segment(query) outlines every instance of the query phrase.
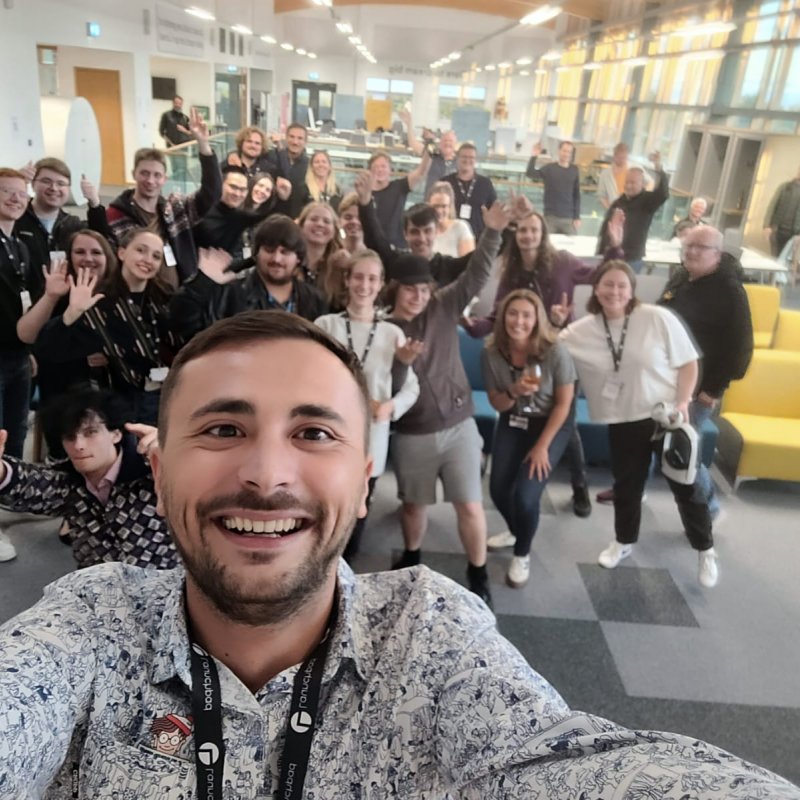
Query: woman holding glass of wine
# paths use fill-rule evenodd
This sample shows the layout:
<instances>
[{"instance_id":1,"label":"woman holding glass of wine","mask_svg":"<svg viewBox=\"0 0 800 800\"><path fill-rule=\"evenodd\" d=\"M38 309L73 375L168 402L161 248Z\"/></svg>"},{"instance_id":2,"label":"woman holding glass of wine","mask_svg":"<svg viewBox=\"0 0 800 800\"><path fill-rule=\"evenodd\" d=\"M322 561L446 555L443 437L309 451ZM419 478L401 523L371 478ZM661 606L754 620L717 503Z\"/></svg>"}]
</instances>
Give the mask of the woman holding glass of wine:
<instances>
[{"instance_id":1,"label":"woman holding glass of wine","mask_svg":"<svg viewBox=\"0 0 800 800\"><path fill-rule=\"evenodd\" d=\"M499 308L493 332L482 354L482 367L490 402L500 414L493 441L490 492L493 501L509 526L508 531L489 538L488 547L493 550L513 546L513 555L507 574L507 583L514 588L522 587L529 579L529 554L532 541L538 526L541 497L552 469L558 464L567 446L574 423L572 405L576 372L568 351L557 339L541 299L531 290L519 289L507 294Z\"/></svg>"}]
</instances>

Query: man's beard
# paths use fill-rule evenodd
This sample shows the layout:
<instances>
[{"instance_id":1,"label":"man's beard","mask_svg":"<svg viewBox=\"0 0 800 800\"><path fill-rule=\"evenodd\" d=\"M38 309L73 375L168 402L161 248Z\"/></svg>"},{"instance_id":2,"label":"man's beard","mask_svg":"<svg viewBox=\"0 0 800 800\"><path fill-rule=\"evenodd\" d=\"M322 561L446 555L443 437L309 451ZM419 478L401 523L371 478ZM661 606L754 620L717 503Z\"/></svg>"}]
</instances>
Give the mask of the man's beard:
<instances>
[{"instance_id":1,"label":"man's beard","mask_svg":"<svg viewBox=\"0 0 800 800\"><path fill-rule=\"evenodd\" d=\"M200 535L196 546L192 552L171 525L172 536L187 571L198 588L223 616L237 623L254 626L272 625L285 621L298 613L324 585L332 565L340 557L356 521L358 503L350 508L326 544L322 539L331 516L319 505L304 505L288 492L276 492L268 498L244 490L236 494L220 497L198 504L192 523ZM255 511L273 511L283 509L301 509L311 516L311 526L296 535L311 536L314 540L312 549L294 568L279 579L269 578L254 586L243 587L230 574L226 565L214 557L208 545L208 536L224 535L215 529L210 520L215 511L231 507ZM168 520L180 520L185 534L188 530L190 513L187 508L173 508L169 491L165 490L163 498ZM253 564L266 564L278 557L271 552L251 551L250 557Z\"/></svg>"}]
</instances>

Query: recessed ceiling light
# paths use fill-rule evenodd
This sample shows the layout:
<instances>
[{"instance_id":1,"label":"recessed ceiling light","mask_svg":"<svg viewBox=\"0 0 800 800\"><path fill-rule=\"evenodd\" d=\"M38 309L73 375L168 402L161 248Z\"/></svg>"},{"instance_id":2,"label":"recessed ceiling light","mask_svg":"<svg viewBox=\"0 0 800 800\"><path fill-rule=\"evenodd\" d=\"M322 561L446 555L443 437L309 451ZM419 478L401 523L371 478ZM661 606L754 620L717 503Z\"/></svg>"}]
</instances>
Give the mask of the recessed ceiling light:
<instances>
[{"instance_id":1,"label":"recessed ceiling light","mask_svg":"<svg viewBox=\"0 0 800 800\"><path fill-rule=\"evenodd\" d=\"M336 24L337 30L343 34L353 34L353 29L352 25L348 22L341 21Z\"/></svg>"},{"instance_id":2,"label":"recessed ceiling light","mask_svg":"<svg viewBox=\"0 0 800 800\"><path fill-rule=\"evenodd\" d=\"M582 65L584 70L595 70L600 69L602 65L597 62L589 62Z\"/></svg>"},{"instance_id":3,"label":"recessed ceiling light","mask_svg":"<svg viewBox=\"0 0 800 800\"><path fill-rule=\"evenodd\" d=\"M313 52L310 52L306 55L311 59L315 59L317 58L317 54Z\"/></svg>"},{"instance_id":4,"label":"recessed ceiling light","mask_svg":"<svg viewBox=\"0 0 800 800\"><path fill-rule=\"evenodd\" d=\"M281 48L288 51L292 51L294 50L294 46L292 44L287 42L284 42L280 44Z\"/></svg>"},{"instance_id":5,"label":"recessed ceiling light","mask_svg":"<svg viewBox=\"0 0 800 800\"><path fill-rule=\"evenodd\" d=\"M489 64L484 67L484 69L487 71L493 71L496 69L495 65L491 64Z\"/></svg>"},{"instance_id":6,"label":"recessed ceiling light","mask_svg":"<svg viewBox=\"0 0 800 800\"><path fill-rule=\"evenodd\" d=\"M361 39L358 35L352 35L348 37L348 41L351 43L356 45L361 43Z\"/></svg>"},{"instance_id":7,"label":"recessed ceiling light","mask_svg":"<svg viewBox=\"0 0 800 800\"><path fill-rule=\"evenodd\" d=\"M534 74L539 75L544 75L548 73L548 70L540 68L536 69Z\"/></svg>"},{"instance_id":8,"label":"recessed ceiling light","mask_svg":"<svg viewBox=\"0 0 800 800\"><path fill-rule=\"evenodd\" d=\"M552 19L560 14L562 10L559 6L551 5L543 5L525 16L520 20L520 24L532 26L540 25Z\"/></svg>"},{"instance_id":9,"label":"recessed ceiling light","mask_svg":"<svg viewBox=\"0 0 800 800\"><path fill-rule=\"evenodd\" d=\"M530 76L530 71L524 69L519 72L519 75L525 77Z\"/></svg>"},{"instance_id":10,"label":"recessed ceiling light","mask_svg":"<svg viewBox=\"0 0 800 800\"><path fill-rule=\"evenodd\" d=\"M252 35L253 31L248 27L242 24L236 24L231 26L231 30L238 33L245 35Z\"/></svg>"},{"instance_id":11,"label":"recessed ceiling light","mask_svg":"<svg viewBox=\"0 0 800 800\"><path fill-rule=\"evenodd\" d=\"M460 58L461 57L461 53L456 51L449 53L448 58L450 60L456 60Z\"/></svg>"},{"instance_id":12,"label":"recessed ceiling light","mask_svg":"<svg viewBox=\"0 0 800 800\"><path fill-rule=\"evenodd\" d=\"M209 21L213 21L217 18L212 13L203 9L192 6L185 9L186 13L195 17L205 20Z\"/></svg>"},{"instance_id":13,"label":"recessed ceiling light","mask_svg":"<svg viewBox=\"0 0 800 800\"><path fill-rule=\"evenodd\" d=\"M307 54L307 51L303 48L297 48L295 51L297 54L302 56Z\"/></svg>"},{"instance_id":14,"label":"recessed ceiling light","mask_svg":"<svg viewBox=\"0 0 800 800\"><path fill-rule=\"evenodd\" d=\"M524 57L517 59L515 63L518 65L522 66L526 66L531 64L532 63L532 59L527 57Z\"/></svg>"},{"instance_id":15,"label":"recessed ceiling light","mask_svg":"<svg viewBox=\"0 0 800 800\"><path fill-rule=\"evenodd\" d=\"M268 44L276 44L277 40L273 37L269 35L262 35L260 38L262 41Z\"/></svg>"},{"instance_id":16,"label":"recessed ceiling light","mask_svg":"<svg viewBox=\"0 0 800 800\"><path fill-rule=\"evenodd\" d=\"M506 61L502 62L501 62L497 65L499 69L507 69L511 67L512 66L510 62L504 62Z\"/></svg>"},{"instance_id":17,"label":"recessed ceiling light","mask_svg":"<svg viewBox=\"0 0 800 800\"><path fill-rule=\"evenodd\" d=\"M541 60L547 61L551 61L560 60L562 56L562 52L555 50L550 50L545 53L541 56Z\"/></svg>"},{"instance_id":18,"label":"recessed ceiling light","mask_svg":"<svg viewBox=\"0 0 800 800\"><path fill-rule=\"evenodd\" d=\"M482 73L483 69L484 68L479 67L475 67L475 72L478 73Z\"/></svg>"}]
</instances>

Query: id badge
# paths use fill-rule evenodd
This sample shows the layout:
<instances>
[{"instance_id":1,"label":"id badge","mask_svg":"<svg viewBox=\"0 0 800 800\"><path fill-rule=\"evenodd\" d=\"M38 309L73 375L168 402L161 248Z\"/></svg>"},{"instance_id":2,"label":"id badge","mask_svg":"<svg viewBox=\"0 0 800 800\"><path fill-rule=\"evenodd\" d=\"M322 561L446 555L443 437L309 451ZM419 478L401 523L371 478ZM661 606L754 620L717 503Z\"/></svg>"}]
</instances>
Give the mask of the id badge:
<instances>
[{"instance_id":1,"label":"id badge","mask_svg":"<svg viewBox=\"0 0 800 800\"><path fill-rule=\"evenodd\" d=\"M175 267L177 263L175 256L170 244L164 244L163 249L163 253L164 263L169 267Z\"/></svg>"},{"instance_id":2,"label":"id badge","mask_svg":"<svg viewBox=\"0 0 800 800\"><path fill-rule=\"evenodd\" d=\"M22 308L22 314L26 313L31 309L32 303L30 292L27 290L22 290L20 293L20 297Z\"/></svg>"},{"instance_id":3,"label":"id badge","mask_svg":"<svg viewBox=\"0 0 800 800\"><path fill-rule=\"evenodd\" d=\"M605 399L612 401L616 401L619 397L623 387L622 381L615 375L607 378L601 392L601 396Z\"/></svg>"},{"instance_id":4,"label":"id badge","mask_svg":"<svg viewBox=\"0 0 800 800\"><path fill-rule=\"evenodd\" d=\"M168 367L159 367L155 368L151 368L149 375L149 379L155 383L159 383L163 382L166 378L168 373Z\"/></svg>"},{"instance_id":5,"label":"id badge","mask_svg":"<svg viewBox=\"0 0 800 800\"><path fill-rule=\"evenodd\" d=\"M516 414L511 414L509 417L509 427L524 430L528 429L529 418L528 417Z\"/></svg>"},{"instance_id":6,"label":"id badge","mask_svg":"<svg viewBox=\"0 0 800 800\"><path fill-rule=\"evenodd\" d=\"M470 220L472 212L471 204L467 203L463 203L460 208L459 213L459 218L465 220Z\"/></svg>"},{"instance_id":7,"label":"id badge","mask_svg":"<svg viewBox=\"0 0 800 800\"><path fill-rule=\"evenodd\" d=\"M246 259L250 259L252 256L252 248L249 246L244 246L242 252L243 258Z\"/></svg>"}]
</instances>

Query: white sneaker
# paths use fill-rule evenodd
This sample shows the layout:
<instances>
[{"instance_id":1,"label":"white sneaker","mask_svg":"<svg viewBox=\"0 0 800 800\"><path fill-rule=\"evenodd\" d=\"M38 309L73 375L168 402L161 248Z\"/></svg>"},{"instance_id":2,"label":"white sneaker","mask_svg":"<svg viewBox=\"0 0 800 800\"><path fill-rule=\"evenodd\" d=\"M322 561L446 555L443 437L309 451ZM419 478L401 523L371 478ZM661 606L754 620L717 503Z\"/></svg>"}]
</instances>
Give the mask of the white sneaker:
<instances>
[{"instance_id":1,"label":"white sneaker","mask_svg":"<svg viewBox=\"0 0 800 800\"><path fill-rule=\"evenodd\" d=\"M488 550L497 550L511 547L515 544L516 540L515 536L508 531L505 531L488 538L487 543Z\"/></svg>"},{"instance_id":2,"label":"white sneaker","mask_svg":"<svg viewBox=\"0 0 800 800\"><path fill-rule=\"evenodd\" d=\"M629 556L632 552L632 545L628 544L622 544L615 540L598 556L598 563L602 566L608 569L612 569L616 567L620 561Z\"/></svg>"},{"instance_id":3,"label":"white sneaker","mask_svg":"<svg viewBox=\"0 0 800 800\"><path fill-rule=\"evenodd\" d=\"M520 588L528 582L530 569L529 564L529 556L520 557L514 556L511 560L507 575L507 583L513 588Z\"/></svg>"},{"instance_id":4,"label":"white sneaker","mask_svg":"<svg viewBox=\"0 0 800 800\"><path fill-rule=\"evenodd\" d=\"M0 530L0 562L9 561L16 558L17 554L15 548L6 535Z\"/></svg>"},{"instance_id":5,"label":"white sneaker","mask_svg":"<svg viewBox=\"0 0 800 800\"><path fill-rule=\"evenodd\" d=\"M698 579L700 584L706 588L713 588L717 584L719 576L716 553L713 548L699 552L699 566Z\"/></svg>"}]
</instances>

